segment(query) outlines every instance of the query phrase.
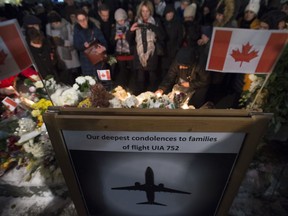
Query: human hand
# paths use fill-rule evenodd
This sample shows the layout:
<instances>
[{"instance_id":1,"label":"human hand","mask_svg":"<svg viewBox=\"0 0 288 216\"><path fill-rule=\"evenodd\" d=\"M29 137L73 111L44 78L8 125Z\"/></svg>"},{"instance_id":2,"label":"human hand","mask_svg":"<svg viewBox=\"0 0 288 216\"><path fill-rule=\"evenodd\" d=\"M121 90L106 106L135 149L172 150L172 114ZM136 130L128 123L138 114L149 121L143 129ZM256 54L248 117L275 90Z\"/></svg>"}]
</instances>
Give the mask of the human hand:
<instances>
[{"instance_id":1,"label":"human hand","mask_svg":"<svg viewBox=\"0 0 288 216\"><path fill-rule=\"evenodd\" d=\"M188 88L190 87L190 86L189 82L183 82L182 81L181 86Z\"/></svg>"},{"instance_id":2,"label":"human hand","mask_svg":"<svg viewBox=\"0 0 288 216\"><path fill-rule=\"evenodd\" d=\"M9 87L2 88L0 89L0 93L4 95L11 95L15 94L17 96L21 95L17 92L17 91L13 86L9 86Z\"/></svg>"},{"instance_id":3,"label":"human hand","mask_svg":"<svg viewBox=\"0 0 288 216\"><path fill-rule=\"evenodd\" d=\"M130 31L132 31L132 32L138 29L139 29L138 24L137 22L135 23L131 26Z\"/></svg>"},{"instance_id":4,"label":"human hand","mask_svg":"<svg viewBox=\"0 0 288 216\"><path fill-rule=\"evenodd\" d=\"M87 42L85 42L84 45L85 48L87 48L91 45Z\"/></svg>"}]
</instances>

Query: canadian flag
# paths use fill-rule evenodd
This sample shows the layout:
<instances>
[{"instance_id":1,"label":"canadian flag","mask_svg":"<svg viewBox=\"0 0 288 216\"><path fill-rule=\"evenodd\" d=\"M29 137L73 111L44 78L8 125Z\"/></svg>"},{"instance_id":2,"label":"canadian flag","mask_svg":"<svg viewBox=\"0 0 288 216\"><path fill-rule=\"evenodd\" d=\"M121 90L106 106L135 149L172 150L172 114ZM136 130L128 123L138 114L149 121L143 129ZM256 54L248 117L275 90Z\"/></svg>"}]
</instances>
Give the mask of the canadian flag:
<instances>
[{"instance_id":1,"label":"canadian flag","mask_svg":"<svg viewBox=\"0 0 288 216\"><path fill-rule=\"evenodd\" d=\"M29 53L28 48L25 41L23 37L19 25L15 19L11 20L0 22L0 80L10 77L19 73L23 70L27 68L32 65L32 60Z\"/></svg>"},{"instance_id":2,"label":"canadian flag","mask_svg":"<svg viewBox=\"0 0 288 216\"><path fill-rule=\"evenodd\" d=\"M14 111L18 105L18 103L13 100L9 97L5 97L4 101L3 99L2 102L10 111Z\"/></svg>"},{"instance_id":3,"label":"canadian flag","mask_svg":"<svg viewBox=\"0 0 288 216\"><path fill-rule=\"evenodd\" d=\"M111 80L110 71L111 70L97 70L98 78L102 81L106 81Z\"/></svg>"},{"instance_id":4,"label":"canadian flag","mask_svg":"<svg viewBox=\"0 0 288 216\"><path fill-rule=\"evenodd\" d=\"M206 69L212 71L218 71L230 73L271 73L279 58L288 40L288 32L279 30L259 30L224 28L218 28L214 27L213 31Z\"/></svg>"}]
</instances>

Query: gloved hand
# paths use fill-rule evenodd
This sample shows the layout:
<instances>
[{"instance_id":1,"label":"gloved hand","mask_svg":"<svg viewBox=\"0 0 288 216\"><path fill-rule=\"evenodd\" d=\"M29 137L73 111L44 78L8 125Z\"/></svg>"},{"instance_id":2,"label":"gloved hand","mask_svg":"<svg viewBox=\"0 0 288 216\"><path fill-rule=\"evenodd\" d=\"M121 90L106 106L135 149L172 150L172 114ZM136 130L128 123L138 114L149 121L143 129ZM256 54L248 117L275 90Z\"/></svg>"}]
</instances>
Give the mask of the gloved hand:
<instances>
[{"instance_id":1,"label":"gloved hand","mask_svg":"<svg viewBox=\"0 0 288 216\"><path fill-rule=\"evenodd\" d=\"M53 37L54 44L57 46L64 46L64 40L62 38L58 37Z\"/></svg>"}]
</instances>

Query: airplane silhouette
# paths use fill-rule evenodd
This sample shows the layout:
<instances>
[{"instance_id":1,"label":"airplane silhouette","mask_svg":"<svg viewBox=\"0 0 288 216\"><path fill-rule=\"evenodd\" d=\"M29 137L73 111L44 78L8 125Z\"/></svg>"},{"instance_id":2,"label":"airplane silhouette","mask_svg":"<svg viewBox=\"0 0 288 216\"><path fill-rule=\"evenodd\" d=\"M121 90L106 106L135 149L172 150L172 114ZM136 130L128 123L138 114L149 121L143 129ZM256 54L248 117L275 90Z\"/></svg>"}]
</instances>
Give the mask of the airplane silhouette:
<instances>
[{"instance_id":1,"label":"airplane silhouette","mask_svg":"<svg viewBox=\"0 0 288 216\"><path fill-rule=\"evenodd\" d=\"M133 186L119 187L110 188L113 190L126 190L130 191L131 190L140 191L144 191L146 192L147 200L149 201L145 202L137 203L138 204L147 204L154 205L167 206L164 204L155 202L155 192L166 192L175 193L186 194L190 194L192 193L176 190L164 187L164 184L160 183L158 186L154 184L154 174L152 168L148 167L147 168L145 172L145 184L140 184L139 182L135 182L135 185Z\"/></svg>"}]
</instances>

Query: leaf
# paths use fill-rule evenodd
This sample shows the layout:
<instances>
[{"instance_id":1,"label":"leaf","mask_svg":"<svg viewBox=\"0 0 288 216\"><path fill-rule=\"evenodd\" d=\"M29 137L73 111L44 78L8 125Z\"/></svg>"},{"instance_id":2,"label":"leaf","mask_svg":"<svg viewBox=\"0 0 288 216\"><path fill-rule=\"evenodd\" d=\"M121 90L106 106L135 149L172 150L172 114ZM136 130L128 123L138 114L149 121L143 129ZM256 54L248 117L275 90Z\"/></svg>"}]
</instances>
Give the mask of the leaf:
<instances>
[{"instance_id":1,"label":"leaf","mask_svg":"<svg viewBox=\"0 0 288 216\"><path fill-rule=\"evenodd\" d=\"M247 45L242 45L242 51L241 53L239 49L233 50L232 49L232 54L229 54L234 58L235 62L240 62L240 67L241 67L243 62L248 62L249 64L250 60L251 60L257 57L259 51L252 50L251 51L252 47L249 42L245 44Z\"/></svg>"}]
</instances>

